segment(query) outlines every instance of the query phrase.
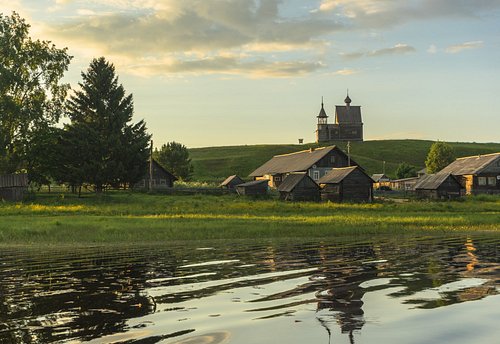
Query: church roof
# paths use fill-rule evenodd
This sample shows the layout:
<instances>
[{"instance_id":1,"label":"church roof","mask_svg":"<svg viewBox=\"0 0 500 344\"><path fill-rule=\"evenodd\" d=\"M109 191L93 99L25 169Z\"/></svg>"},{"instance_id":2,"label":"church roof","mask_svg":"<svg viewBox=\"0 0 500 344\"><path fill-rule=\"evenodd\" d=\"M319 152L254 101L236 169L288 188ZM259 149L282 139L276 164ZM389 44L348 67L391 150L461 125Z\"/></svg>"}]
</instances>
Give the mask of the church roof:
<instances>
[{"instance_id":1,"label":"church roof","mask_svg":"<svg viewBox=\"0 0 500 344\"><path fill-rule=\"evenodd\" d=\"M360 106L343 106L337 105L335 112L335 119L336 123L341 124L345 123L346 124L361 124L362 122L361 111Z\"/></svg>"},{"instance_id":2,"label":"church roof","mask_svg":"<svg viewBox=\"0 0 500 344\"><path fill-rule=\"evenodd\" d=\"M322 106L318 116L316 117L321 118L323 118L328 117L324 109L323 103Z\"/></svg>"}]
</instances>

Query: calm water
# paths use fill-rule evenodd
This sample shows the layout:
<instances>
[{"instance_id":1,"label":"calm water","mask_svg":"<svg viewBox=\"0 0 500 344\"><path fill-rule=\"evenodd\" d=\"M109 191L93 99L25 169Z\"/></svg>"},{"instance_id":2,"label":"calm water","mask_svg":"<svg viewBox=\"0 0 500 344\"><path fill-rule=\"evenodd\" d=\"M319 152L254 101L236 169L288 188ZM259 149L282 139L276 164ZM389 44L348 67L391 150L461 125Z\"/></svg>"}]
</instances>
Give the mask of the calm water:
<instances>
[{"instance_id":1,"label":"calm water","mask_svg":"<svg viewBox=\"0 0 500 344\"><path fill-rule=\"evenodd\" d=\"M338 239L304 242L285 241L265 242L201 242L185 246L177 245L104 248L58 249L27 249L0 247L0 343L76 343L84 341L92 343L176 343L193 344L228 343L500 343L500 299L499 293L500 270L499 254L500 240L498 236L396 239L384 238L349 241Z\"/></svg>"}]
</instances>

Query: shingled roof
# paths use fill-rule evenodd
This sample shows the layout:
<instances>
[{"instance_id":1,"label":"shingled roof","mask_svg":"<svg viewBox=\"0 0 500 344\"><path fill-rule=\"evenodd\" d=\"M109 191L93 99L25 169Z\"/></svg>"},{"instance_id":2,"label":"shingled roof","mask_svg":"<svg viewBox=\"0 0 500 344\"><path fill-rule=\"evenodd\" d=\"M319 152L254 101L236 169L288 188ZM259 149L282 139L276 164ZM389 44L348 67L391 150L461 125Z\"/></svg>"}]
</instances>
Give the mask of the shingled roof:
<instances>
[{"instance_id":1,"label":"shingled roof","mask_svg":"<svg viewBox=\"0 0 500 344\"><path fill-rule=\"evenodd\" d=\"M313 150L308 150L287 154L275 156L254 171L249 175L252 177L279 174L294 172L301 172L306 171L333 150L337 150L345 155L345 153L335 146L329 146L315 149ZM351 158L351 163L355 164L352 159Z\"/></svg>"},{"instance_id":2,"label":"shingled roof","mask_svg":"<svg viewBox=\"0 0 500 344\"><path fill-rule=\"evenodd\" d=\"M228 177L218 186L225 186L233 182L234 181L239 184L241 184L245 182L237 175L232 175Z\"/></svg>"},{"instance_id":3,"label":"shingled roof","mask_svg":"<svg viewBox=\"0 0 500 344\"><path fill-rule=\"evenodd\" d=\"M319 179L318 184L335 184L339 183L352 172L357 168L359 167L357 166L350 166L352 167L339 168L335 168L331 170L328 174Z\"/></svg>"},{"instance_id":4,"label":"shingled roof","mask_svg":"<svg viewBox=\"0 0 500 344\"><path fill-rule=\"evenodd\" d=\"M479 155L475 156L465 157L459 158L452 163L445 167L440 173L447 173L455 175L474 175L483 172L493 164L496 162L500 165L500 153L492 153L494 154ZM495 170L500 170L500 166L495 166L498 168Z\"/></svg>"},{"instance_id":5,"label":"shingled roof","mask_svg":"<svg viewBox=\"0 0 500 344\"><path fill-rule=\"evenodd\" d=\"M418 182L416 184L414 188L417 189L431 190L435 190L437 189L450 177L454 179L459 186L460 184L459 182L452 174L448 173L438 172L440 173L426 175L422 176Z\"/></svg>"},{"instance_id":6,"label":"shingled roof","mask_svg":"<svg viewBox=\"0 0 500 344\"><path fill-rule=\"evenodd\" d=\"M335 122L339 124L343 123L344 124L358 124L362 123L361 111L360 106L343 106L337 105L335 112Z\"/></svg>"},{"instance_id":7,"label":"shingled roof","mask_svg":"<svg viewBox=\"0 0 500 344\"><path fill-rule=\"evenodd\" d=\"M370 177L376 182L379 182L380 180L385 181L389 181L390 179L390 178L386 176L386 175L382 173L383 174L374 174Z\"/></svg>"}]
</instances>

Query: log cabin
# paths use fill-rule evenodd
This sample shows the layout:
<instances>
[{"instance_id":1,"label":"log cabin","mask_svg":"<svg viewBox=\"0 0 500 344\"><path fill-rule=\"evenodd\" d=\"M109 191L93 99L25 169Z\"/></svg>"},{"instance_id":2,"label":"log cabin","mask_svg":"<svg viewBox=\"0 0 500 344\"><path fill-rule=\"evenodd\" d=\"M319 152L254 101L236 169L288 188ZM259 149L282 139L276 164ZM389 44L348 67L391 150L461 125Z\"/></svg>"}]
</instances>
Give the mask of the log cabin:
<instances>
[{"instance_id":1,"label":"log cabin","mask_svg":"<svg viewBox=\"0 0 500 344\"><path fill-rule=\"evenodd\" d=\"M415 186L415 193L418 198L443 199L448 199L457 198L461 196L464 190L464 189L457 178L451 174L442 172L435 174L430 174L422 176Z\"/></svg>"},{"instance_id":2,"label":"log cabin","mask_svg":"<svg viewBox=\"0 0 500 344\"><path fill-rule=\"evenodd\" d=\"M278 188L280 195L280 199L284 200L293 201L320 201L320 188L318 184L304 172L300 172L298 173L291 173L285 177L285 178Z\"/></svg>"},{"instance_id":3,"label":"log cabin","mask_svg":"<svg viewBox=\"0 0 500 344\"><path fill-rule=\"evenodd\" d=\"M178 180L178 178L164 168L153 158L152 164L147 166L152 166L152 190L160 190L174 187L174 182ZM148 168L148 171L144 177L137 183L133 187L133 189L138 190L149 190L150 173Z\"/></svg>"},{"instance_id":4,"label":"log cabin","mask_svg":"<svg viewBox=\"0 0 500 344\"><path fill-rule=\"evenodd\" d=\"M461 184L465 189L466 194L470 195L479 194L500 194L500 153L492 153L494 154L489 154L466 157L459 158L444 168L440 173L446 173L451 174L457 177Z\"/></svg>"},{"instance_id":5,"label":"log cabin","mask_svg":"<svg viewBox=\"0 0 500 344\"><path fill-rule=\"evenodd\" d=\"M371 202L373 199L373 181L370 176L365 173L359 166L351 166L353 167L335 168L317 182L321 188L321 199L336 202L352 201L353 202Z\"/></svg>"},{"instance_id":6,"label":"log cabin","mask_svg":"<svg viewBox=\"0 0 500 344\"><path fill-rule=\"evenodd\" d=\"M13 201L15 202L22 201L27 190L28 184L28 175L24 173L22 174L12 174L0 175L0 200Z\"/></svg>"},{"instance_id":7,"label":"log cabin","mask_svg":"<svg viewBox=\"0 0 500 344\"><path fill-rule=\"evenodd\" d=\"M268 188L268 184L266 180L258 180L256 181L251 181L246 183L240 184L236 186L236 190L239 195L254 196L263 196L267 194Z\"/></svg>"}]
</instances>

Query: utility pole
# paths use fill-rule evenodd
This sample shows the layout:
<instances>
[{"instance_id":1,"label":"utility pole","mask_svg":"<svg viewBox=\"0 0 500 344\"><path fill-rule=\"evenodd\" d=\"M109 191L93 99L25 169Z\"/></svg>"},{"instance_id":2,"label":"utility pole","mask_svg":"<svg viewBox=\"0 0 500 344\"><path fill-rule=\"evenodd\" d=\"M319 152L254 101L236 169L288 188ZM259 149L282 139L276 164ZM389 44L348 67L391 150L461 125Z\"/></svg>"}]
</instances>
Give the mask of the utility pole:
<instances>
[{"instance_id":1,"label":"utility pole","mask_svg":"<svg viewBox=\"0 0 500 344\"><path fill-rule=\"evenodd\" d=\"M152 192L153 188L152 182L153 176L153 140L151 140L150 150L149 169L149 191Z\"/></svg>"},{"instance_id":2,"label":"utility pole","mask_svg":"<svg viewBox=\"0 0 500 344\"><path fill-rule=\"evenodd\" d=\"M352 166L351 165L350 151L350 147L351 147L350 141L348 141L347 144L348 161L348 167Z\"/></svg>"},{"instance_id":3,"label":"utility pole","mask_svg":"<svg viewBox=\"0 0 500 344\"><path fill-rule=\"evenodd\" d=\"M384 159L383 164L383 174L385 174L385 170L386 162Z\"/></svg>"}]
</instances>

